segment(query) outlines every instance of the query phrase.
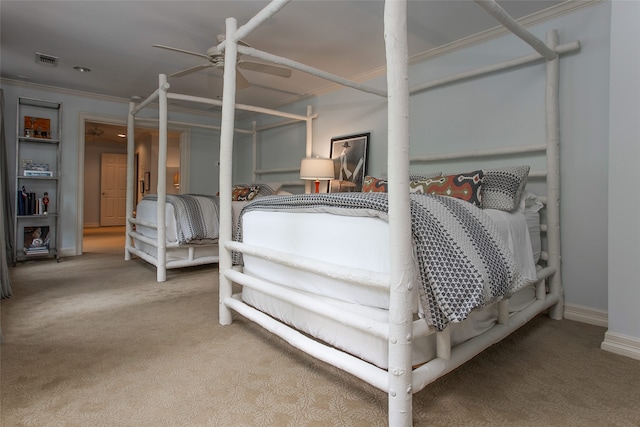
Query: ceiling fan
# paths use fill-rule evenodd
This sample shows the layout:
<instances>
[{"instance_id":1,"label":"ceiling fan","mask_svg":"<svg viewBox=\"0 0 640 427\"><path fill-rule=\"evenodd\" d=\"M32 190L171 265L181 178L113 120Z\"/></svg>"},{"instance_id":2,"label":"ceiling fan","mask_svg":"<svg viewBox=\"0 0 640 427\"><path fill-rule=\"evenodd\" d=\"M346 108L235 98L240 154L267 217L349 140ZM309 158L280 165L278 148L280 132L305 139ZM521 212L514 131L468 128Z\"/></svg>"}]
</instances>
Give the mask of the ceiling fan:
<instances>
[{"instance_id":1,"label":"ceiling fan","mask_svg":"<svg viewBox=\"0 0 640 427\"><path fill-rule=\"evenodd\" d=\"M94 137L98 137L102 135L104 132L104 130L100 129L99 129L97 125L94 125L94 127L86 130L85 133L86 135Z\"/></svg>"},{"instance_id":2,"label":"ceiling fan","mask_svg":"<svg viewBox=\"0 0 640 427\"><path fill-rule=\"evenodd\" d=\"M179 77L211 67L215 67L221 70L224 68L224 53L220 52L216 46L211 47L204 53L195 52L169 46L154 44L153 47L155 47L205 58L209 62L171 74L170 77ZM240 73L239 69L243 69L258 72L264 73L280 77L287 78L291 76L291 70L287 68L272 65L258 62L240 60L241 55L238 55L238 59L236 65L236 84L239 89L248 88L250 84L246 78ZM220 43L225 40L225 35L218 35L216 40ZM247 47L251 47L245 42L240 41L237 43Z\"/></svg>"}]
</instances>

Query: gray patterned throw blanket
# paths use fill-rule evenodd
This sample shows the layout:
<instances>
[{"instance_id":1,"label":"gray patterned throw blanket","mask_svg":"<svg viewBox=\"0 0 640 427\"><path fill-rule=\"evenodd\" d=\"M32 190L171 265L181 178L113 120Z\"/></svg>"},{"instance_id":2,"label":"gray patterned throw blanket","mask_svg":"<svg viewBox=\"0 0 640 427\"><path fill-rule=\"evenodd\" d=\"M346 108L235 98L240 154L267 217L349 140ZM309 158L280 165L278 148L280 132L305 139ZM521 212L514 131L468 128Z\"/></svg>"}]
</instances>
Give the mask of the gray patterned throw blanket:
<instances>
[{"instance_id":1,"label":"gray patterned throw blanket","mask_svg":"<svg viewBox=\"0 0 640 427\"><path fill-rule=\"evenodd\" d=\"M187 194L183 195L166 195L166 202L172 204L176 216L177 230L177 239L179 244L202 244L213 243L217 241L219 237L219 197L193 194ZM144 199L157 201L157 195L147 195Z\"/></svg>"},{"instance_id":2,"label":"gray patterned throw blanket","mask_svg":"<svg viewBox=\"0 0 640 427\"><path fill-rule=\"evenodd\" d=\"M420 297L426 321L441 331L450 323L464 321L472 310L504 297L508 297L527 282L517 273L513 256L504 243L491 219L480 209L465 201L445 196L411 194L411 210L413 243L420 274ZM310 212L345 212L349 215L377 216L387 220L388 204L387 193L323 193L287 196L266 197L254 200L245 206L241 214L254 210L280 210ZM235 231L235 240L242 241L241 219ZM241 254L235 254L233 262L242 263Z\"/></svg>"}]
</instances>

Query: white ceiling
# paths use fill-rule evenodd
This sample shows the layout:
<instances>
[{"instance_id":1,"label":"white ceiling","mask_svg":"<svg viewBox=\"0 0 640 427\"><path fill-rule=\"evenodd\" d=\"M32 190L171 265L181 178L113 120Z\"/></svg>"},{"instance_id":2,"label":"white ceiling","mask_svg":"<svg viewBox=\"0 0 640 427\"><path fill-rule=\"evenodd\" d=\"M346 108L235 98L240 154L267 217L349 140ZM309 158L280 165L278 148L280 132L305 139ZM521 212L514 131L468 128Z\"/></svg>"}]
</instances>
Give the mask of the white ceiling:
<instances>
[{"instance_id":1,"label":"white ceiling","mask_svg":"<svg viewBox=\"0 0 640 427\"><path fill-rule=\"evenodd\" d=\"M225 17L236 17L240 26L267 5L267 1L57 1L21 1L1 0L0 5L0 74L3 79L18 80L124 98L149 95L158 87L158 73L170 74L206 62L203 58L151 47L154 43L203 53L216 43L216 35L225 33ZM246 37L245 41L257 49L285 57L354 80L385 66L382 0L294 0L264 25ZM462 38L497 26L497 22L472 1L467 0L409 1L409 47L411 57ZM253 85L237 93L237 102L272 107L320 90L328 85L326 81L295 71L289 79L243 70L243 74ZM222 73L214 67L188 75L168 79L174 92L213 98L221 95ZM498 3L516 19L564 2L537 0L511 0ZM35 59L36 52L59 57L57 66L38 64ZM91 72L81 73L74 70L74 66L89 67Z\"/></svg>"}]
</instances>

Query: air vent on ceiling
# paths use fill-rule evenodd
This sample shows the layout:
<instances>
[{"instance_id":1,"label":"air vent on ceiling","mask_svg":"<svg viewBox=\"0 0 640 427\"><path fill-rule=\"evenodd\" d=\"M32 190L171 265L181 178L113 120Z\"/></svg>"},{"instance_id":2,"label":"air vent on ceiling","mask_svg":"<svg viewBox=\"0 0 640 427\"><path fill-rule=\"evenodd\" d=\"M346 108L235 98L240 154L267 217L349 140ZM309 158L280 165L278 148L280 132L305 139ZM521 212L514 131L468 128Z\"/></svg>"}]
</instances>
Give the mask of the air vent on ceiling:
<instances>
[{"instance_id":1,"label":"air vent on ceiling","mask_svg":"<svg viewBox=\"0 0 640 427\"><path fill-rule=\"evenodd\" d=\"M55 56L40 53L36 52L35 55L36 59L35 57L37 63L46 65L57 66L57 65L59 58Z\"/></svg>"}]
</instances>

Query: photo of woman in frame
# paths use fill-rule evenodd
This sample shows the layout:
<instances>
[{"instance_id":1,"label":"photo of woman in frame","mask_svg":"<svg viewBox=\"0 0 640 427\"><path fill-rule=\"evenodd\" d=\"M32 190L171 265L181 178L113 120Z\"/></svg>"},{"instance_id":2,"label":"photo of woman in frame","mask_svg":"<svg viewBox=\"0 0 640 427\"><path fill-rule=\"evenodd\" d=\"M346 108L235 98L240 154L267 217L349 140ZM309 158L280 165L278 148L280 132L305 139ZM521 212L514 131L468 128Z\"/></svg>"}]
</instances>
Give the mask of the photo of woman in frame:
<instances>
[{"instance_id":1,"label":"photo of woman in frame","mask_svg":"<svg viewBox=\"0 0 640 427\"><path fill-rule=\"evenodd\" d=\"M367 147L370 133L364 133L350 136L332 138L331 143L331 153L330 157L334 162L335 179L330 181L329 186L329 192L333 193L340 192L358 192L362 190L363 181L365 176L367 157Z\"/></svg>"}]
</instances>

